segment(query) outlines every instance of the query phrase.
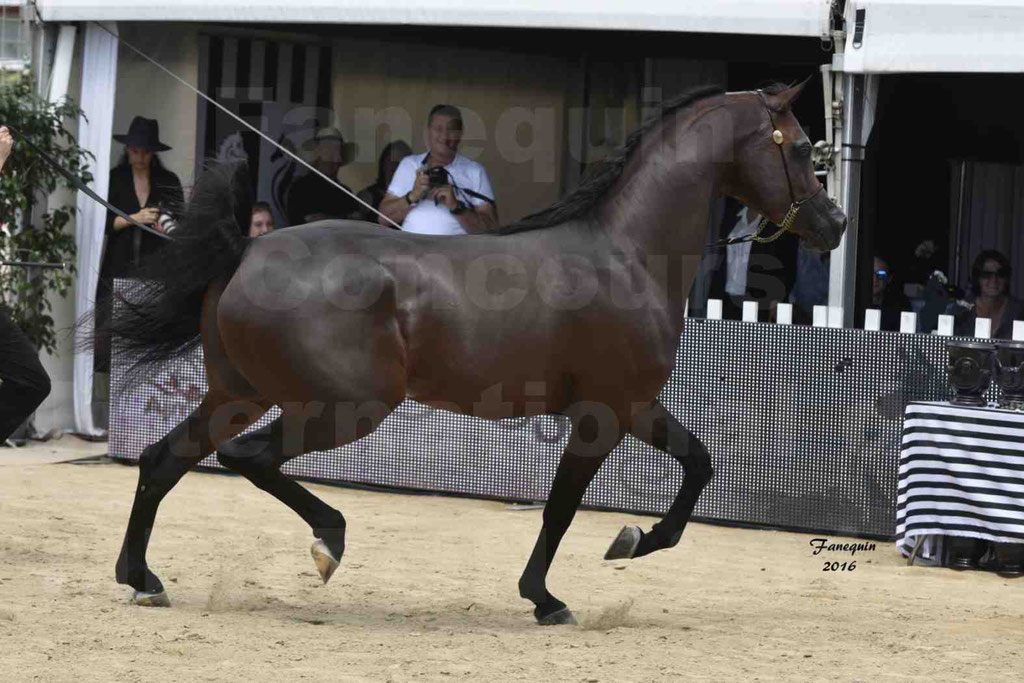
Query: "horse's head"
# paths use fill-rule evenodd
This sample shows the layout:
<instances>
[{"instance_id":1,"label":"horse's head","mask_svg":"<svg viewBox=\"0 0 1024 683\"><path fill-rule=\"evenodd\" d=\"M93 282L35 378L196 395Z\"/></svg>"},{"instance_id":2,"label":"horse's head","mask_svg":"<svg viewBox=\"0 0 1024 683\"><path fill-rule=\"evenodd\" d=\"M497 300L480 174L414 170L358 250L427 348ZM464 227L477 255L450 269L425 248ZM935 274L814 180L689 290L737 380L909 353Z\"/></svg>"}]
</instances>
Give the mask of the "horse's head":
<instances>
[{"instance_id":1,"label":"horse's head","mask_svg":"<svg viewBox=\"0 0 1024 683\"><path fill-rule=\"evenodd\" d=\"M846 226L846 216L828 197L814 174L812 159L812 145L791 111L791 106L803 89L805 83L773 93L761 91L734 94L743 111L742 120L749 122L747 134L739 138L732 171L725 183L725 191L762 214L772 222L799 235L811 248L829 251L837 246Z\"/></svg>"}]
</instances>

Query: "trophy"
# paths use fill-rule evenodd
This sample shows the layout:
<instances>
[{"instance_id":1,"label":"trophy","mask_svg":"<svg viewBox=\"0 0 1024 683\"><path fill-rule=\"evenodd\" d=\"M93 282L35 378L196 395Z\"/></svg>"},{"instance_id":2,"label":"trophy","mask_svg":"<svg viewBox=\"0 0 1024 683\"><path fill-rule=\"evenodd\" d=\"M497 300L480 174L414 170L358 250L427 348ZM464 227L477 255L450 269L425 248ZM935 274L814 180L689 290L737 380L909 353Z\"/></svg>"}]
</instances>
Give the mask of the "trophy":
<instances>
[{"instance_id":1,"label":"trophy","mask_svg":"<svg viewBox=\"0 0 1024 683\"><path fill-rule=\"evenodd\" d=\"M1000 402L1000 407L1015 410L1024 410L1024 342L1017 341L1013 342L1001 342L996 345L995 359L996 373L996 381L1001 391Z\"/></svg>"},{"instance_id":2,"label":"trophy","mask_svg":"<svg viewBox=\"0 0 1024 683\"><path fill-rule=\"evenodd\" d=\"M973 406L986 406L984 395L990 384L992 377L992 361L995 350L995 345L972 341L952 341L947 343L949 357L947 369L949 382L953 389L952 403L956 405Z\"/></svg>"}]
</instances>

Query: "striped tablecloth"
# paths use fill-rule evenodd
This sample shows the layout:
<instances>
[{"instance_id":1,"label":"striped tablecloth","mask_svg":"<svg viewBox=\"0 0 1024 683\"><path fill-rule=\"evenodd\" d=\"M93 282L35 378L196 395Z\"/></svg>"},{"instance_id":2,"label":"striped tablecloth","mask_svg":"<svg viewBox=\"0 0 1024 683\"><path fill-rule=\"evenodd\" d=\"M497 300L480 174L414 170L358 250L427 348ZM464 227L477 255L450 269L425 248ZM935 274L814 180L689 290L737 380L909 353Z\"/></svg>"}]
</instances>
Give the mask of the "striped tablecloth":
<instances>
[{"instance_id":1,"label":"striped tablecloth","mask_svg":"<svg viewBox=\"0 0 1024 683\"><path fill-rule=\"evenodd\" d=\"M897 507L897 546L907 556L920 534L968 536L999 542L1024 542L1024 413L990 408L971 408L942 403L914 402L906 406L899 467ZM941 556L941 543L930 542L925 545L923 556L937 561Z\"/></svg>"}]
</instances>

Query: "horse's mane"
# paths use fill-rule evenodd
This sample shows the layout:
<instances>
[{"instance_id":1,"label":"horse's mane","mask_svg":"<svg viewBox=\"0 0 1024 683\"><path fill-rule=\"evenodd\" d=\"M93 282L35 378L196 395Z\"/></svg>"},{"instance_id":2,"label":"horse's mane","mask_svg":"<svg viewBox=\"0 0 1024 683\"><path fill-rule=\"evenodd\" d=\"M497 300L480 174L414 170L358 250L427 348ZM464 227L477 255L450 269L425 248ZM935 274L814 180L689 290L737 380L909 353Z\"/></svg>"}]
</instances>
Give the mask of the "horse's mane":
<instances>
[{"instance_id":1,"label":"horse's mane","mask_svg":"<svg viewBox=\"0 0 1024 683\"><path fill-rule=\"evenodd\" d=\"M644 136L668 116L703 99L725 93L724 88L717 86L703 86L688 91L664 103L660 116L653 117L645 122L628 137L624 145L593 167L582 182L568 195L542 211L529 215L518 221L498 229L497 234L510 234L546 228L575 219L579 219L590 215L597 203L620 178L628 161L639 146Z\"/></svg>"},{"instance_id":2,"label":"horse's mane","mask_svg":"<svg viewBox=\"0 0 1024 683\"><path fill-rule=\"evenodd\" d=\"M546 228L575 219L589 217L598 202L621 176L629 159L640 144L644 136L668 116L705 98L723 94L726 90L719 86L702 86L690 90L664 103L660 116L653 117L645 122L629 136L623 146L594 166L581 183L570 194L544 210L527 216L516 222L497 229L496 234L510 234ZM773 82L759 89L769 95L779 94L792 85L779 82Z\"/></svg>"}]
</instances>

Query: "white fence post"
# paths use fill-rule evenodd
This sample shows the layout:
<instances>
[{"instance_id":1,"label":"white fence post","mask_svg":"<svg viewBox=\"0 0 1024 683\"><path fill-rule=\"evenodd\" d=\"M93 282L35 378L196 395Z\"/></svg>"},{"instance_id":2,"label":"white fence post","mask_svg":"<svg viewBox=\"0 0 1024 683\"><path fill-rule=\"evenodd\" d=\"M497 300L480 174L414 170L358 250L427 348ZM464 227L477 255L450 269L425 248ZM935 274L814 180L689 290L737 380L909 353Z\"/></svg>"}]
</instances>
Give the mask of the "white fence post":
<instances>
[{"instance_id":1,"label":"white fence post","mask_svg":"<svg viewBox=\"0 0 1024 683\"><path fill-rule=\"evenodd\" d=\"M867 331L880 331L881 319L881 311L878 309L866 309L865 312L864 329Z\"/></svg>"},{"instance_id":2,"label":"white fence post","mask_svg":"<svg viewBox=\"0 0 1024 683\"><path fill-rule=\"evenodd\" d=\"M815 305L813 308L813 319L812 324L816 327L827 327L828 321L828 307L823 305Z\"/></svg>"},{"instance_id":3,"label":"white fence post","mask_svg":"<svg viewBox=\"0 0 1024 683\"><path fill-rule=\"evenodd\" d=\"M742 311L742 321L747 322L757 322L758 318L758 302L754 301L744 301Z\"/></svg>"},{"instance_id":4,"label":"white fence post","mask_svg":"<svg viewBox=\"0 0 1024 683\"><path fill-rule=\"evenodd\" d=\"M792 324L792 304L786 303L778 303L776 309L776 324L784 325L788 325Z\"/></svg>"},{"instance_id":5,"label":"white fence post","mask_svg":"<svg viewBox=\"0 0 1024 683\"><path fill-rule=\"evenodd\" d=\"M707 302L707 319L718 320L722 320L723 310L723 304L722 300L716 299L709 299Z\"/></svg>"},{"instance_id":6,"label":"white fence post","mask_svg":"<svg viewBox=\"0 0 1024 683\"><path fill-rule=\"evenodd\" d=\"M978 338L987 339L991 337L991 319L987 318L979 318L976 319L974 337Z\"/></svg>"},{"instance_id":7,"label":"white fence post","mask_svg":"<svg viewBox=\"0 0 1024 683\"><path fill-rule=\"evenodd\" d=\"M828 309L827 326L830 328L842 328L843 324L843 308L836 306L829 306Z\"/></svg>"},{"instance_id":8,"label":"white fence post","mask_svg":"<svg viewBox=\"0 0 1024 683\"><path fill-rule=\"evenodd\" d=\"M954 332L954 317L951 315L938 315L938 326L937 331L940 336L952 336Z\"/></svg>"},{"instance_id":9,"label":"white fence post","mask_svg":"<svg viewBox=\"0 0 1024 683\"><path fill-rule=\"evenodd\" d=\"M914 312L909 312L905 311L901 312L900 331L902 333L914 334L917 330L917 314Z\"/></svg>"}]
</instances>

